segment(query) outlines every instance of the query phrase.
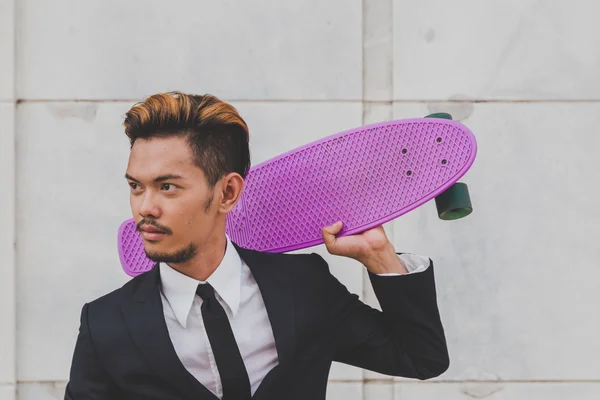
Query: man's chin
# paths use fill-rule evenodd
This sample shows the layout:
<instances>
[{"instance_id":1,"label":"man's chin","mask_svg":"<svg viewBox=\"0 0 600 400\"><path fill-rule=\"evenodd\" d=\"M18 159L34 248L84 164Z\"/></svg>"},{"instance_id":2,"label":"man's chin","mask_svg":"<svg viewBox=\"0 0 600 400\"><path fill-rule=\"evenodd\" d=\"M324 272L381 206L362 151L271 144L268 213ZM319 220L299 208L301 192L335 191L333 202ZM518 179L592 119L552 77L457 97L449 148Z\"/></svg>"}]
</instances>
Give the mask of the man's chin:
<instances>
[{"instance_id":1,"label":"man's chin","mask_svg":"<svg viewBox=\"0 0 600 400\"><path fill-rule=\"evenodd\" d=\"M145 245L145 249L146 257L151 260L155 262L172 263L180 263L188 261L192 259L196 255L197 251L197 246L191 242L187 247L174 251L162 251L158 248L161 247L153 244Z\"/></svg>"}]
</instances>

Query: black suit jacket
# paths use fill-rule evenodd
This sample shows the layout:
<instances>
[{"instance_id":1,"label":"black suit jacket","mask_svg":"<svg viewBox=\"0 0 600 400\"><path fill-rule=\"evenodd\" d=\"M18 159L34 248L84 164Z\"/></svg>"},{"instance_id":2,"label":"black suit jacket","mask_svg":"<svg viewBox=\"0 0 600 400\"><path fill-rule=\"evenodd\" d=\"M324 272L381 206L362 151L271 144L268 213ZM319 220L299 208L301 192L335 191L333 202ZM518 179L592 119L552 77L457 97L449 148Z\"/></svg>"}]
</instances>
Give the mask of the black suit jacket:
<instances>
[{"instance_id":1,"label":"black suit jacket","mask_svg":"<svg viewBox=\"0 0 600 400\"><path fill-rule=\"evenodd\" d=\"M433 264L424 272L405 276L385 277L369 274L375 293L384 312L376 310L364 304L332 275L325 260L318 254L293 254L260 252L233 245L249 267L260 289L273 330L280 364L268 373L252 398L257 400L278 399L325 399L327 380L333 360L390 375L422 379L436 377L448 368L449 362L446 342L437 306ZM216 400L215 396L185 369L175 352L165 323L159 289L160 281L159 269L155 266L152 270L131 280L119 289L84 306L65 397L70 400L165 399Z\"/></svg>"}]
</instances>

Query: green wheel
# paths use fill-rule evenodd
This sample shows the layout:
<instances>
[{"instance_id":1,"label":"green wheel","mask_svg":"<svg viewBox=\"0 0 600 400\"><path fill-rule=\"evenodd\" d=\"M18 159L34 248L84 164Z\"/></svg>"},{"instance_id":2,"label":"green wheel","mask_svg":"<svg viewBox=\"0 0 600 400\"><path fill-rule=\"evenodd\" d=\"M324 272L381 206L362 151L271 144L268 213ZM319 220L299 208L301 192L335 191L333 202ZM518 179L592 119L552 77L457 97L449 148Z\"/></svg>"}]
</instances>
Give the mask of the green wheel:
<instances>
[{"instance_id":1,"label":"green wheel","mask_svg":"<svg viewBox=\"0 0 600 400\"><path fill-rule=\"evenodd\" d=\"M452 120L452 118L451 114L447 113L439 112L441 113L435 113L425 116L425 118L439 118Z\"/></svg>"},{"instance_id":2,"label":"green wheel","mask_svg":"<svg viewBox=\"0 0 600 400\"><path fill-rule=\"evenodd\" d=\"M456 183L444 192L436 197L435 200L439 218L443 220L454 220L466 217L473 211L473 209L470 198L467 185L463 183Z\"/></svg>"}]
</instances>

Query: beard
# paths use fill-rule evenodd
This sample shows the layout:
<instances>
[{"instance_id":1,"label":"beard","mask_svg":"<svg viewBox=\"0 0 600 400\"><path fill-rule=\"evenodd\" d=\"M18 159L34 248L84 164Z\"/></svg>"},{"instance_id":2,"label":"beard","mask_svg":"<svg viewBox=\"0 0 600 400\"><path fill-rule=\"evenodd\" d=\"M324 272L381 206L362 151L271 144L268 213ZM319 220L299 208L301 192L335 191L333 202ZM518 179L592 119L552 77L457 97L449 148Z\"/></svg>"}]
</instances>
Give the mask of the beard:
<instances>
[{"instance_id":1,"label":"beard","mask_svg":"<svg viewBox=\"0 0 600 400\"><path fill-rule=\"evenodd\" d=\"M146 251L146 257L155 262L170 263L181 263L186 262L192 259L197 253L198 247L194 243L190 243L187 247L179 250L173 253L150 253Z\"/></svg>"}]
</instances>

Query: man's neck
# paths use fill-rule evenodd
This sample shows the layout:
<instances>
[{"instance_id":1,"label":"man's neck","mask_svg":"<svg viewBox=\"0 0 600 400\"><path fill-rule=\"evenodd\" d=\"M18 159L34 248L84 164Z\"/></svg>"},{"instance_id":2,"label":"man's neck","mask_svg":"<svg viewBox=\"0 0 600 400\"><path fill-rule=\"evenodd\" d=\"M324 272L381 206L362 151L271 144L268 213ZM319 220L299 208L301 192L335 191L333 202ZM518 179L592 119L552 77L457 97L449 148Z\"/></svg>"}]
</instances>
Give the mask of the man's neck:
<instances>
[{"instance_id":1,"label":"man's neck","mask_svg":"<svg viewBox=\"0 0 600 400\"><path fill-rule=\"evenodd\" d=\"M198 247L198 250L193 259L183 263L169 263L168 266L179 272L194 279L201 281L206 281L221 263L225 254L227 242L225 234L212 238L207 242Z\"/></svg>"}]
</instances>

